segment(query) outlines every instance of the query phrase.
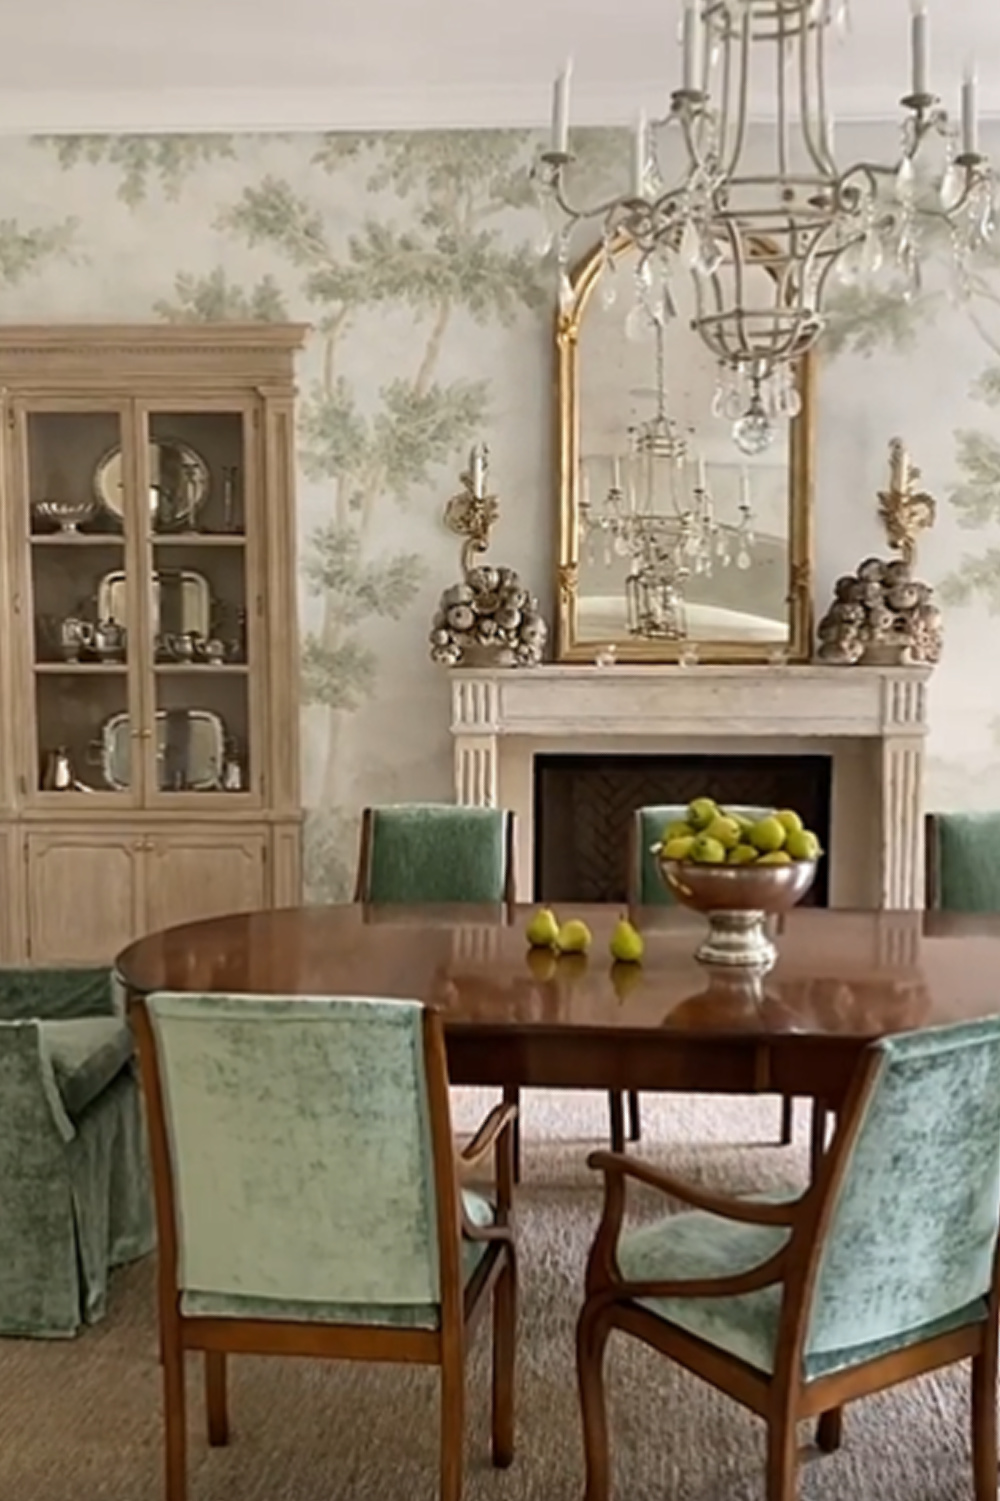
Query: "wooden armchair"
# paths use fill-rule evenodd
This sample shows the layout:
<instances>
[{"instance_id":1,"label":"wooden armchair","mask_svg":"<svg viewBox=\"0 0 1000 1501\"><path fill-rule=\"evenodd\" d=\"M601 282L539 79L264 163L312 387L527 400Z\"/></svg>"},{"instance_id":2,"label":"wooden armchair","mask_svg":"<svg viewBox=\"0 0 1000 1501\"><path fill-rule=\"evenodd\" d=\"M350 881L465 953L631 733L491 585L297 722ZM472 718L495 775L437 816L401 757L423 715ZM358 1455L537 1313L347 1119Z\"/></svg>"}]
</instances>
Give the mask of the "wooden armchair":
<instances>
[{"instance_id":1,"label":"wooden armchair","mask_svg":"<svg viewBox=\"0 0 1000 1501\"><path fill-rule=\"evenodd\" d=\"M900 1035L868 1048L819 1177L802 1199L783 1202L736 1199L694 1187L629 1157L598 1153L590 1161L605 1174L605 1208L588 1264L585 1305L578 1324L578 1365L587 1472L586 1501L608 1501L610 1471L602 1369L606 1341L614 1328L641 1339L747 1406L767 1422L767 1501L792 1501L797 1493L796 1424L818 1417L818 1444L826 1452L840 1444L843 1404L913 1377L971 1357L974 1494L977 1501L995 1501L997 1494L998 1209L1000 1197L1000 1017L980 1022ZM643 1183L690 1205L690 1211L623 1233L627 1179Z\"/></svg>"},{"instance_id":2,"label":"wooden armchair","mask_svg":"<svg viewBox=\"0 0 1000 1501\"><path fill-rule=\"evenodd\" d=\"M185 1354L203 1351L209 1443L227 1444L226 1356L247 1353L432 1364L441 1370L440 1485L441 1501L459 1501L463 1483L465 1359L471 1333L488 1303L493 1307L492 1458L496 1466L513 1460L516 1257L509 1215L512 1190L512 1108L498 1105L459 1158L453 1146L441 1018L413 1002L323 998L157 994L135 1004L134 1015L148 1108L159 1239L159 1314L164 1385L166 1501L186 1501ZM460 1178L493 1153L496 1164L496 1202L460 1185Z\"/></svg>"}]
</instances>

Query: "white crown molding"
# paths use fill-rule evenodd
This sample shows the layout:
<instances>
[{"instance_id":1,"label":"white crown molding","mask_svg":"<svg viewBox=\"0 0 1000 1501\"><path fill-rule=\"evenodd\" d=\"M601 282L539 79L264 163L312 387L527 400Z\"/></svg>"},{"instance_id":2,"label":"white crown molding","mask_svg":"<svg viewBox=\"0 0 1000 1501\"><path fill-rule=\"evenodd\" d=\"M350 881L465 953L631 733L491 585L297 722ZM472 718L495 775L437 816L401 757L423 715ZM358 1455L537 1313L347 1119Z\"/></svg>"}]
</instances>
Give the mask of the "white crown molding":
<instances>
[{"instance_id":1,"label":"white crown molding","mask_svg":"<svg viewBox=\"0 0 1000 1501\"><path fill-rule=\"evenodd\" d=\"M414 86L406 89L303 90L287 89L200 89L161 91L6 91L0 94L0 135L119 133L248 133L447 129L542 128L548 125L549 89L544 85L499 88ZM665 96L662 82L645 87L581 88L574 93L574 123L579 126L630 126L640 104L656 112ZM900 109L888 92L865 86L836 95L836 116L843 124L899 121ZM1000 115L1000 89L995 98L983 100L985 115ZM766 121L773 114L765 100L754 117Z\"/></svg>"}]
</instances>

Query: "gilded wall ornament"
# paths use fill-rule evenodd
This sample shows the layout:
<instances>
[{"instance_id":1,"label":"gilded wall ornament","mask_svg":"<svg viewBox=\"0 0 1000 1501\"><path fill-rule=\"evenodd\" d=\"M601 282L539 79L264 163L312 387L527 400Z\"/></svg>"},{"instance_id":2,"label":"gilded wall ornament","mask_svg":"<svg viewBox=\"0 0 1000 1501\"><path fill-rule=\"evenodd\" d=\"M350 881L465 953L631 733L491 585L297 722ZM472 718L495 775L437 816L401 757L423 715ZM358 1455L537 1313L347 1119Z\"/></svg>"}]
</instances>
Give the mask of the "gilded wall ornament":
<instances>
[{"instance_id":1,"label":"gilded wall ornament","mask_svg":"<svg viewBox=\"0 0 1000 1501\"><path fill-rule=\"evenodd\" d=\"M465 538L461 552L462 580L443 591L429 636L432 660L446 666L501 667L535 666L541 661L548 631L535 599L523 585L515 569L476 563L476 557L488 550L492 528L500 515L497 498L487 493L488 449L481 443L471 450L468 469L459 476L463 489L447 503L443 519L450 530Z\"/></svg>"},{"instance_id":2,"label":"gilded wall ornament","mask_svg":"<svg viewBox=\"0 0 1000 1501\"><path fill-rule=\"evenodd\" d=\"M931 586L913 578L917 536L933 524L937 510L934 498L917 488L921 472L912 464L901 440L897 438L890 443L890 488L879 493L879 513L891 548L901 556L888 560L871 557L862 562L854 574L837 579L833 602L818 625L818 659L829 663L873 665L937 664L943 647L943 622Z\"/></svg>"}]
</instances>

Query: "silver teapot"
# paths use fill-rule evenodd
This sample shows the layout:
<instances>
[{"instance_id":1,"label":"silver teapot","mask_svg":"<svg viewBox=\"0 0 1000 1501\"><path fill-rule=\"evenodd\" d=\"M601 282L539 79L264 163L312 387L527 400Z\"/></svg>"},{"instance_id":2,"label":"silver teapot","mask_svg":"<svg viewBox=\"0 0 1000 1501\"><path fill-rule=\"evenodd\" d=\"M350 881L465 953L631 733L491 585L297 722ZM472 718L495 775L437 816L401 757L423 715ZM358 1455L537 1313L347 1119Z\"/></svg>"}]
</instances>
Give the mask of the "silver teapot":
<instances>
[{"instance_id":1,"label":"silver teapot","mask_svg":"<svg viewBox=\"0 0 1000 1501\"><path fill-rule=\"evenodd\" d=\"M112 618L101 621L92 628L91 639L92 649L102 661L122 661L125 655L126 635L125 628Z\"/></svg>"}]
</instances>

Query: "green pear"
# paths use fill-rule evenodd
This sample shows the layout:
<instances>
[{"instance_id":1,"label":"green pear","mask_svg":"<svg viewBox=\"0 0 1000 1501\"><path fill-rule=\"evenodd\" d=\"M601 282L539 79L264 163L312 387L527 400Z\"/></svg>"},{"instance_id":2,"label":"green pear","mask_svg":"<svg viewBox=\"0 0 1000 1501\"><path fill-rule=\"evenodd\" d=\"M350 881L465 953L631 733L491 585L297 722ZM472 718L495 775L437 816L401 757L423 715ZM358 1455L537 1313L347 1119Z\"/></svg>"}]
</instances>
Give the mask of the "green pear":
<instances>
[{"instance_id":1,"label":"green pear","mask_svg":"<svg viewBox=\"0 0 1000 1501\"><path fill-rule=\"evenodd\" d=\"M555 943L559 951L564 954L587 954L592 941L592 934L586 923L578 919L570 919L558 929Z\"/></svg>"},{"instance_id":2,"label":"green pear","mask_svg":"<svg viewBox=\"0 0 1000 1501\"><path fill-rule=\"evenodd\" d=\"M560 929L558 920L551 909L541 908L533 915L526 928L526 938L531 948L552 948L556 946Z\"/></svg>"},{"instance_id":3,"label":"green pear","mask_svg":"<svg viewBox=\"0 0 1000 1501\"><path fill-rule=\"evenodd\" d=\"M614 929L609 946L612 957L618 962L637 964L642 958L644 950L643 938L633 924L623 915Z\"/></svg>"}]
</instances>

